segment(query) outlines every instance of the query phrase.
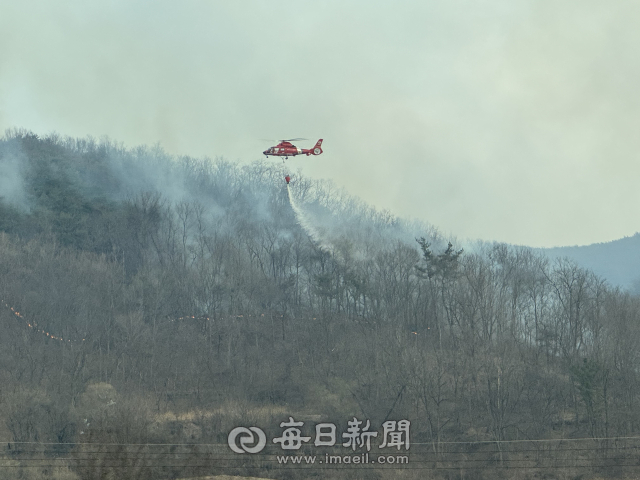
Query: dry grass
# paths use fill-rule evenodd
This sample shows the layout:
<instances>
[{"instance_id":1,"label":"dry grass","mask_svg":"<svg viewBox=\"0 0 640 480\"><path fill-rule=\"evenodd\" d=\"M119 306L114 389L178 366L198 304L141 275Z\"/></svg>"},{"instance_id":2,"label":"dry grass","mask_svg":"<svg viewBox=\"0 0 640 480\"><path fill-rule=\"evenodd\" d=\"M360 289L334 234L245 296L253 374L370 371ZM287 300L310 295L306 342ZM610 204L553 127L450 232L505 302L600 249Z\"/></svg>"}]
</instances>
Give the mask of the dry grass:
<instances>
[{"instance_id":1,"label":"dry grass","mask_svg":"<svg viewBox=\"0 0 640 480\"><path fill-rule=\"evenodd\" d=\"M223 475L219 476L213 476L197 477L183 478L177 480L274 480L269 478L259 477L244 477L236 476Z\"/></svg>"},{"instance_id":2,"label":"dry grass","mask_svg":"<svg viewBox=\"0 0 640 480\"><path fill-rule=\"evenodd\" d=\"M22 461L0 457L0 478L27 480L79 480L79 478L68 466L62 465L52 467L48 465L52 460L28 461Z\"/></svg>"},{"instance_id":3,"label":"dry grass","mask_svg":"<svg viewBox=\"0 0 640 480\"><path fill-rule=\"evenodd\" d=\"M230 403L219 408L211 410L200 410L198 409L180 413L169 411L156 415L154 420L159 423L180 421L181 422L193 422L193 420L210 418L217 415L222 415L228 418L241 418L249 415L253 418L262 418L267 419L276 416L282 416L289 415L289 411L284 406L252 406L235 403Z\"/></svg>"}]
</instances>

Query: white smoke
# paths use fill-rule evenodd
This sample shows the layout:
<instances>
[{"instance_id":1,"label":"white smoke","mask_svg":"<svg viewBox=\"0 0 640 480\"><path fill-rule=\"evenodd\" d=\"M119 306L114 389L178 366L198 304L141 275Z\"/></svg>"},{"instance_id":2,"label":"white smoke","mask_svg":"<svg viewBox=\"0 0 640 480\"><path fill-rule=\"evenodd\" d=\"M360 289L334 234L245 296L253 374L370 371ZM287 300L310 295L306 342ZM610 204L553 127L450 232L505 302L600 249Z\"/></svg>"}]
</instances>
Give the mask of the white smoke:
<instances>
[{"instance_id":1,"label":"white smoke","mask_svg":"<svg viewBox=\"0 0 640 480\"><path fill-rule=\"evenodd\" d=\"M24 181L23 160L13 153L7 153L4 157L0 157L0 200L12 205L23 210L28 210L28 200Z\"/></svg>"}]
</instances>

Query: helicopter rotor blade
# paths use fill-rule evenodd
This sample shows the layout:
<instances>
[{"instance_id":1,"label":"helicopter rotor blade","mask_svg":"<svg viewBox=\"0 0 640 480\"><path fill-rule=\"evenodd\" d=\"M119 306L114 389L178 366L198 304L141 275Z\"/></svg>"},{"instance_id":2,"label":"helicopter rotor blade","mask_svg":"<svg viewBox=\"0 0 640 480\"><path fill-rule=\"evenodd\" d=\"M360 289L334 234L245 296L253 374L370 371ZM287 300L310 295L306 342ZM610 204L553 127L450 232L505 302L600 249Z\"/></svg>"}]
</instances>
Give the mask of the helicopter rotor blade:
<instances>
[{"instance_id":1,"label":"helicopter rotor blade","mask_svg":"<svg viewBox=\"0 0 640 480\"><path fill-rule=\"evenodd\" d=\"M290 141L288 142L295 141L300 141L309 140L306 138L301 138L283 139L265 139L263 138L258 140L268 142L275 142Z\"/></svg>"},{"instance_id":2,"label":"helicopter rotor blade","mask_svg":"<svg viewBox=\"0 0 640 480\"><path fill-rule=\"evenodd\" d=\"M282 142L288 142L305 141L309 139L305 138L293 138L291 139L260 139L261 142L279 143Z\"/></svg>"}]
</instances>

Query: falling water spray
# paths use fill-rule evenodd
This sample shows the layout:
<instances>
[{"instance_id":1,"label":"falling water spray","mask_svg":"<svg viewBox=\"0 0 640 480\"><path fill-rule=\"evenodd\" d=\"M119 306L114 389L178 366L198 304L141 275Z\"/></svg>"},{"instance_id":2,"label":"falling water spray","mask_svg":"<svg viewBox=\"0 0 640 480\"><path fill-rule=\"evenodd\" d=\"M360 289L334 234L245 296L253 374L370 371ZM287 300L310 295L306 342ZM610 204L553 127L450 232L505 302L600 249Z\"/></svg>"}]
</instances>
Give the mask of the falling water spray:
<instances>
[{"instance_id":1,"label":"falling water spray","mask_svg":"<svg viewBox=\"0 0 640 480\"><path fill-rule=\"evenodd\" d=\"M294 199L289 185L287 183L287 188L290 204L295 214L297 222L311 239L323 250L333 254L333 246L326 242L321 233L309 220L302 209L297 205Z\"/></svg>"}]
</instances>

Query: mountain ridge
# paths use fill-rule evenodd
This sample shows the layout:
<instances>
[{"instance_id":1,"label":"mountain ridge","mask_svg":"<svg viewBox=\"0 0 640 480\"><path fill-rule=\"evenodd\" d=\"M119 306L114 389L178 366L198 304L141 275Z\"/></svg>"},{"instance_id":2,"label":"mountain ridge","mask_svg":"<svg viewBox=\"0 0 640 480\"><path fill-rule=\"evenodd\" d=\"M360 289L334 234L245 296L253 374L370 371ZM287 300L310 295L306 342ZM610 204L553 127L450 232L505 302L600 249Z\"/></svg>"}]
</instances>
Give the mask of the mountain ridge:
<instances>
[{"instance_id":1,"label":"mountain ridge","mask_svg":"<svg viewBox=\"0 0 640 480\"><path fill-rule=\"evenodd\" d=\"M640 232L615 240L582 246L569 246L534 249L553 259L567 257L605 279L614 286L618 286L633 293L640 293Z\"/></svg>"}]
</instances>

